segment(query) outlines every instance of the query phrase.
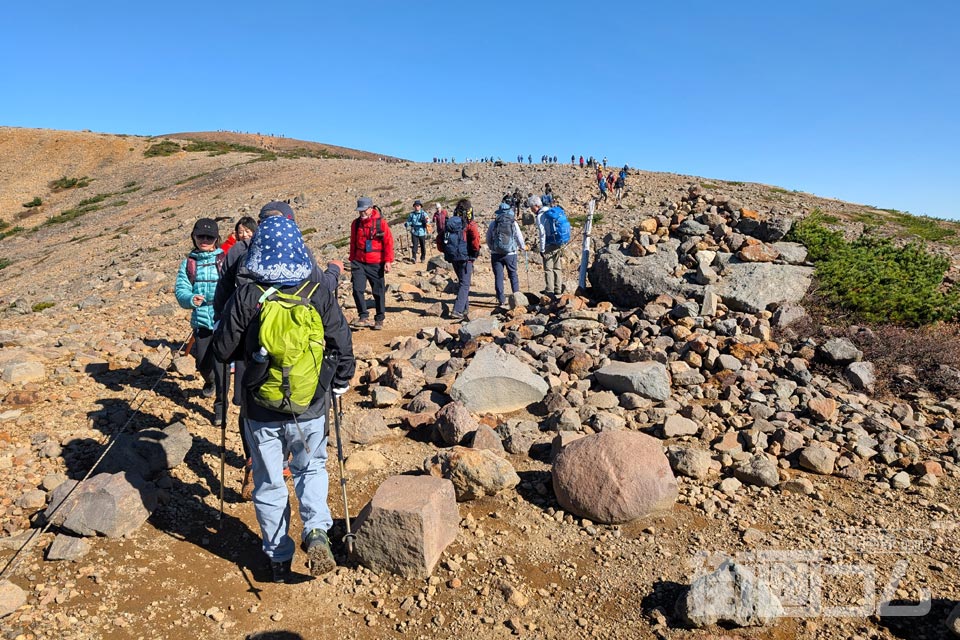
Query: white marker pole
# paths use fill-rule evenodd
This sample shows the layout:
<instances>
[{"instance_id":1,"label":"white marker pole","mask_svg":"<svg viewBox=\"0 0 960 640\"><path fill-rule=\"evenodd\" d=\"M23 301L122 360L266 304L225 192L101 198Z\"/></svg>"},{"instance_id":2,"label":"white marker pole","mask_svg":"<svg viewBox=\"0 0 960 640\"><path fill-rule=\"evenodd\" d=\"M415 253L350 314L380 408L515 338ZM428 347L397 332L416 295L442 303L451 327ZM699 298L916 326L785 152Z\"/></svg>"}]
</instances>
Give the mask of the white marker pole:
<instances>
[{"instance_id":1,"label":"white marker pole","mask_svg":"<svg viewBox=\"0 0 960 640\"><path fill-rule=\"evenodd\" d=\"M586 273L590 255L590 236L592 229L592 223L594 215L596 199L591 199L588 205L589 211L583 230L583 238L581 260L579 272L578 287L581 291L586 288Z\"/></svg>"}]
</instances>

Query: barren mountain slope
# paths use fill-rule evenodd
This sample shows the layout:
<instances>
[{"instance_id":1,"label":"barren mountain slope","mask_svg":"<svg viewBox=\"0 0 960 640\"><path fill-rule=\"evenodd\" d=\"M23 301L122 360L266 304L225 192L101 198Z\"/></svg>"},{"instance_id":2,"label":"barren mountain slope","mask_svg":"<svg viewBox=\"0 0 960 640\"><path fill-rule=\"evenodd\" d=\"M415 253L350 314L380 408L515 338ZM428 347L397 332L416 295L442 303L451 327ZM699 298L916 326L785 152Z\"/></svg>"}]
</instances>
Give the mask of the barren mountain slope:
<instances>
[{"instance_id":1,"label":"barren mountain slope","mask_svg":"<svg viewBox=\"0 0 960 640\"><path fill-rule=\"evenodd\" d=\"M241 447L235 426L226 431L225 518L218 530L220 429L210 425L210 400L202 398L188 358L168 370L171 353L188 335L188 313L173 301L172 284L195 218L214 215L225 235L239 216L255 214L271 198L293 199L298 222L318 258L346 258L343 243L358 195L372 195L392 221L408 213L414 197L451 208L458 197L471 197L481 223L489 220L504 191L538 192L549 181L575 220L595 190L592 170L566 165L445 165L302 157L265 159L263 153L176 152L168 156L143 156L159 139L0 128L0 221L25 228L0 240L0 371L14 363L41 362L44 378L24 383L0 379L0 563L5 563L23 540L4 537L27 531L61 474L81 478L112 436L130 420L132 429L157 428L182 420L193 442L185 462L160 478L161 504L148 521L124 539L86 538L92 550L76 563L44 560L55 534L46 532L26 554L11 581L28 592L28 603L0 621L3 638L127 638L240 637L270 630L278 638L506 638L808 638L942 638L943 620L960 593L957 553L957 466L944 458L938 483L915 484L896 490L881 473L901 470L885 465L861 480L780 466L802 491L743 484L718 462L728 456L687 434L664 441L710 450L713 466L702 480L679 476L680 500L669 512L618 526L600 525L562 511L554 496L544 442L536 455L507 455L522 480L515 490L459 504L461 530L429 580L374 575L346 558L335 460L328 464L339 570L321 580L308 580L299 551L294 565L301 583L281 586L267 582L252 504L239 499ZM823 589L822 606L858 608L854 615L802 615L762 628L689 630L677 625L672 605L697 568L725 553L745 557L768 552L771 564L789 556L815 580L835 567L873 570L874 594L851 576L832 576ZM855 227L859 213L882 217L889 212L759 185L632 170L622 210L606 204L599 211L597 236L631 226L698 184L766 214L774 210L799 215L817 208ZM426 428L409 428L410 412L399 405L374 409L367 384L361 381L345 396L347 424L378 413L392 429L391 436L368 445L347 444L347 456L359 453L348 476L353 516L387 476L417 472L437 450ZM354 346L364 368L379 368L388 354L417 346L413 336L456 334L458 326L435 315L438 303L451 300L442 283L419 293L417 285L436 277L398 251L384 332L355 331ZM747 427L768 417L761 400L712 379L704 385L726 395L697 419L730 429L719 445L763 450L767 436ZM937 472L930 449L947 450L959 401L918 396L911 401L925 430L938 429L923 446L924 465ZM875 428L867 397L832 379L818 388L837 400L837 429ZM934 595L932 614L917 619L874 616L879 597L918 601L926 588ZM471 312L485 317L495 308L489 261L479 260L471 296ZM539 291L543 273L533 262L520 273L523 290ZM90 177L89 186L53 191L50 180ZM542 423L545 416L522 410L508 417ZM745 376L763 374L749 356L742 356ZM916 549L889 554L889 542L916 544ZM894 582L902 557L911 559L902 583ZM528 342L541 349L557 340L548 335ZM231 137L229 143L257 146L257 139ZM640 321L625 310L623 326ZM600 317L599 306L576 313ZM830 437L811 428L806 438ZM38 196L42 207L21 207Z\"/></svg>"}]
</instances>

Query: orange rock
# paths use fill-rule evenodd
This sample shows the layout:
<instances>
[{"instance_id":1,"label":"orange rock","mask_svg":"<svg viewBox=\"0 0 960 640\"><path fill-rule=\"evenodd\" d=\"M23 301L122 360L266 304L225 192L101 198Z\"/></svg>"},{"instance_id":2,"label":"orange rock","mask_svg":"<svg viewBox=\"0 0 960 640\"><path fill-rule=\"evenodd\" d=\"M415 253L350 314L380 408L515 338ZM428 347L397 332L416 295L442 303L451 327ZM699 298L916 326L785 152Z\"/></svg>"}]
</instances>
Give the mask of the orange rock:
<instances>
[{"instance_id":1,"label":"orange rock","mask_svg":"<svg viewBox=\"0 0 960 640\"><path fill-rule=\"evenodd\" d=\"M771 246L766 244L758 244L756 245L745 246L736 254L740 259L746 262L771 262L777 259L780 255L778 250Z\"/></svg>"},{"instance_id":2,"label":"orange rock","mask_svg":"<svg viewBox=\"0 0 960 640\"><path fill-rule=\"evenodd\" d=\"M659 227L657 220L654 218L648 218L642 221L641 221L638 227L641 231L648 233L655 233Z\"/></svg>"},{"instance_id":3,"label":"orange rock","mask_svg":"<svg viewBox=\"0 0 960 640\"><path fill-rule=\"evenodd\" d=\"M742 217L755 220L759 220L760 218L759 214L757 211L745 208L742 208L740 211Z\"/></svg>"}]
</instances>

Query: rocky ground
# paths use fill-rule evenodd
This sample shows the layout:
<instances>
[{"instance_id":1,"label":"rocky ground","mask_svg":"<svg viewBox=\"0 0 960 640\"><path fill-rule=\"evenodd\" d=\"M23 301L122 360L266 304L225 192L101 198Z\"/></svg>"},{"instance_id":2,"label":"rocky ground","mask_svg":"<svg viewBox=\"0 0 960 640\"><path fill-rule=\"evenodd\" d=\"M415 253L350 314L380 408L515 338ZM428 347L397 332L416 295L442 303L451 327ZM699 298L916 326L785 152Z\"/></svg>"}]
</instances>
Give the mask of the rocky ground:
<instances>
[{"instance_id":1,"label":"rocky ground","mask_svg":"<svg viewBox=\"0 0 960 640\"><path fill-rule=\"evenodd\" d=\"M0 287L0 522L4 563L23 544L59 483L84 476L116 431L186 425L189 441L185 461L156 478L158 504L147 522L121 538L89 537L75 560L45 560L57 527L35 538L8 576L26 601L0 620L4 638L149 638L207 634L234 637L285 630L303 637L575 637L937 638L949 633L943 624L957 599L956 541L956 400L918 392L902 398L875 397L856 353L860 332L823 345L790 331L791 306L778 298L768 312L729 289L711 306L706 289L727 287L742 264L805 268L779 241L776 221L801 215L816 205L837 215L860 207L767 188L635 171L623 210L604 207L596 235L608 239L596 276L615 303L571 296L554 305L533 296L510 312L494 309L491 271L479 261L470 324L460 326L442 318L448 273L398 261L384 331L353 334L361 369L345 404L351 514L358 512L387 477L422 471L425 460L450 447L428 416L446 403L450 384L483 346L494 342L548 382L550 392L542 401L508 414L473 414L502 438L520 483L488 496L459 503L459 533L429 578L410 579L364 570L337 544L339 570L313 581L300 563L298 585L268 583L251 503L240 501L240 437L228 428L224 519L219 521L219 429L209 426L211 408L188 362L172 356L187 334L187 314L172 301L172 280L194 218L215 213L227 224L273 197L296 198L299 223L319 256L336 257L357 194L372 194L396 216L416 197L447 202L468 194L479 211L491 211L506 190L535 191L548 180L576 215L591 192L591 174L573 167L470 166L464 181L459 166L306 159L250 163L240 154L143 158L148 141L136 138L0 129L4 188L1 219L32 228L0 241L4 280ZM553 488L551 450L555 436L611 431L650 434L666 446L680 495L671 509L624 524L605 525L565 510ZM788 616L756 628L690 627L675 613L675 603L687 586L726 557L752 568L780 590ZM601 371L617 362L660 364L667 381L612 392ZM135 189L103 200L108 205L61 224L39 225L93 195ZM930 593L931 611L919 616L878 615L881 601L910 606ZM83 174L96 180L81 190L49 192L48 181ZM543 273L534 263L520 272L523 290L539 291ZM20 203L43 198L43 211L15 220ZM342 534L343 505L334 491L329 499ZM672 251L667 267L635 275ZM418 381L393 402L386 389ZM378 413L386 427L361 430ZM0 604L17 604L18 593L3 592ZM645 289L653 279L668 290Z\"/></svg>"}]
</instances>

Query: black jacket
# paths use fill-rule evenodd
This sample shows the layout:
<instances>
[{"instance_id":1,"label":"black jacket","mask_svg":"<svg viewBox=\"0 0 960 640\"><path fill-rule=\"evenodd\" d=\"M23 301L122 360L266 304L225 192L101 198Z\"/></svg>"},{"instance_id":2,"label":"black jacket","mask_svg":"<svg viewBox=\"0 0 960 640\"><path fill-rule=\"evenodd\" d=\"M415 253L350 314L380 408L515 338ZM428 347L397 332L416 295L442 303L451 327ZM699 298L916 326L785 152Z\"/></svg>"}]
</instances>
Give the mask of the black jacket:
<instances>
[{"instance_id":1,"label":"black jacket","mask_svg":"<svg viewBox=\"0 0 960 640\"><path fill-rule=\"evenodd\" d=\"M258 301L262 293L254 282L239 285L234 295L227 302L214 335L212 347L215 355L221 362L244 360L246 367L241 385L244 393L244 406L248 418L264 422L288 422L291 415L267 409L254 402L251 385L257 382L262 366L252 361L252 354L259 351L259 314ZM311 406L296 418L301 421L316 418L326 414L327 390L348 386L356 370L350 330L333 292L321 284L313 293L311 301L319 313L324 326L325 346L319 384ZM294 293L302 285L280 288L283 293ZM311 277L307 290L317 281Z\"/></svg>"}]
</instances>

